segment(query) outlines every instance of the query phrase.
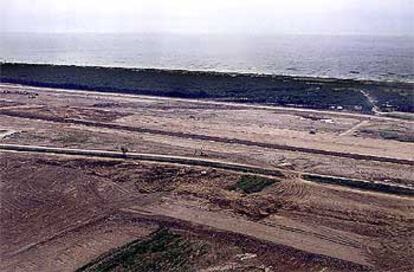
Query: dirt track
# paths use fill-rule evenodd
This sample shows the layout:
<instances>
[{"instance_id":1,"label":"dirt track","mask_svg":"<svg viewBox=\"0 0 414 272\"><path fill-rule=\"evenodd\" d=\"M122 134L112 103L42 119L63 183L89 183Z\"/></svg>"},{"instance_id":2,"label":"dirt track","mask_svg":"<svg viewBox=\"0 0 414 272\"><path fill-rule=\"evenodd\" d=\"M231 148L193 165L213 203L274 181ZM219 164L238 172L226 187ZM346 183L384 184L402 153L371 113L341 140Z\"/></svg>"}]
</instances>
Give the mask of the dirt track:
<instances>
[{"instance_id":1,"label":"dirt track","mask_svg":"<svg viewBox=\"0 0 414 272\"><path fill-rule=\"evenodd\" d=\"M170 136L182 138L189 138L204 141L209 141L225 143L233 143L261 148L275 149L301 152L320 155L335 156L360 160L366 160L382 162L387 162L411 165L414 165L414 161L406 159L381 156L377 156L362 154L338 152L327 150L308 148L293 146L256 142L233 138L227 138L188 133L173 132L162 130L134 127L108 123L80 120L76 120L68 118L49 117L27 113L9 111L0 109L0 115L32 119L43 120L51 122L55 122L89 126L113 129L116 130L121 130Z\"/></svg>"},{"instance_id":2,"label":"dirt track","mask_svg":"<svg viewBox=\"0 0 414 272\"><path fill-rule=\"evenodd\" d=\"M283 177L295 175L299 177L308 176L313 179L307 181L313 181L319 183L325 183L359 189L363 189L376 192L396 194L401 195L414 196L414 188L406 186L370 181L348 179L343 177L326 176L279 169L268 169L245 165L221 161L189 157L172 156L152 154L129 153L125 154L118 152L102 150L94 150L57 148L33 146L15 145L0 144L0 150L10 151L25 152L45 153L69 155L106 158L114 158L134 160L162 162L167 163L173 163L187 165L209 167L226 170L230 170L242 173L248 173L264 175L275 177ZM324 180L330 180L326 183Z\"/></svg>"},{"instance_id":3,"label":"dirt track","mask_svg":"<svg viewBox=\"0 0 414 272\"><path fill-rule=\"evenodd\" d=\"M30 90L35 92L40 90L43 92L70 94L81 95L90 95L113 98L119 98L147 100L172 101L189 103L193 103L209 105L214 105L234 107L240 107L248 109L254 109L276 111L290 113L294 112L298 113L319 114L326 116L343 117L354 117L366 120L393 121L397 120L403 122L413 123L413 121L409 121L405 119L391 117L362 114L348 112L344 112L298 108L262 105L248 104L243 104L231 102L207 101L196 99L191 99L169 98L144 95L139 95L123 94L111 92L96 92L77 90L36 87L14 84L0 83L0 88L4 88L14 90L20 90L23 88L26 90Z\"/></svg>"},{"instance_id":4,"label":"dirt track","mask_svg":"<svg viewBox=\"0 0 414 272\"><path fill-rule=\"evenodd\" d=\"M318 255L323 255L357 264L364 266L368 266L371 264L365 260L363 249L359 248L360 242L356 236L354 241L343 241L345 233L338 232L334 234L337 238L319 236L307 241L306 237L313 235L312 231L304 232L299 231L295 233L295 229L283 228L279 229L258 223L240 219L235 219L229 216L215 214L211 212L194 209L179 205L169 204L150 206L143 209L138 206L136 210L132 207L121 211L133 212L151 217L162 216L176 220L181 220L195 224L211 227L218 230L231 232L251 237L255 239L283 245L306 252ZM375 247L379 246L372 243L370 246ZM164 199L165 203L172 200ZM331 250L335 247L335 251ZM352 252L349 248L353 248Z\"/></svg>"}]
</instances>

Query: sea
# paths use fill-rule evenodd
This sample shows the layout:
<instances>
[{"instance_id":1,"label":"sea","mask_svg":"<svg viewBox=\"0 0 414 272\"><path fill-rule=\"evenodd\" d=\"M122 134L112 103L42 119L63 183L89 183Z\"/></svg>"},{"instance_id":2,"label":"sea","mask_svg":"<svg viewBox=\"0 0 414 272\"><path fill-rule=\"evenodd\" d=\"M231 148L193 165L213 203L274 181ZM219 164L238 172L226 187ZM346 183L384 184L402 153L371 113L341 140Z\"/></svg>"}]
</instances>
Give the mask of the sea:
<instances>
[{"instance_id":1,"label":"sea","mask_svg":"<svg viewBox=\"0 0 414 272\"><path fill-rule=\"evenodd\" d=\"M203 35L177 34L138 34L134 33L122 34L70 33L63 34L21 33L1 33L0 38L0 62L29 63L138 68L231 72L300 76L340 78L365 79L383 81L414 82L414 36L404 37L378 36L293 35L238 35L234 34L224 35L215 34Z\"/></svg>"}]
</instances>

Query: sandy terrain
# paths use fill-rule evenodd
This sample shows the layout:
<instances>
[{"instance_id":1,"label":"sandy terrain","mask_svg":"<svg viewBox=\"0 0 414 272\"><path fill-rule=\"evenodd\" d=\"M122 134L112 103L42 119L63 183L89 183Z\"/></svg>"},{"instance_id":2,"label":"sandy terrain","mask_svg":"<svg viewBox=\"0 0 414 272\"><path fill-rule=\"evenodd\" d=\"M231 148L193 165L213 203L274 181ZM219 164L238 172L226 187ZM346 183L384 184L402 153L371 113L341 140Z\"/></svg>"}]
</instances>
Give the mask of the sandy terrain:
<instances>
[{"instance_id":1,"label":"sandy terrain","mask_svg":"<svg viewBox=\"0 0 414 272\"><path fill-rule=\"evenodd\" d=\"M0 86L0 144L14 144L53 147L120 151L121 147L127 147L129 152L182 156L243 164L286 172L272 184L256 192L248 193L234 188L246 173L196 166L115 159L0 151L1 227L1 271L57 271L73 271L91 262L103 254L132 241L150 239L159 227L167 228L192 244L203 244L207 250L195 254L184 263L199 271L353 271L409 271L414 269L412 244L414 212L413 197L306 181L294 173L307 173L382 182L414 189L412 169L414 163L413 122L405 120L340 112L335 113L188 100L63 91L7 85Z\"/></svg>"}]
</instances>

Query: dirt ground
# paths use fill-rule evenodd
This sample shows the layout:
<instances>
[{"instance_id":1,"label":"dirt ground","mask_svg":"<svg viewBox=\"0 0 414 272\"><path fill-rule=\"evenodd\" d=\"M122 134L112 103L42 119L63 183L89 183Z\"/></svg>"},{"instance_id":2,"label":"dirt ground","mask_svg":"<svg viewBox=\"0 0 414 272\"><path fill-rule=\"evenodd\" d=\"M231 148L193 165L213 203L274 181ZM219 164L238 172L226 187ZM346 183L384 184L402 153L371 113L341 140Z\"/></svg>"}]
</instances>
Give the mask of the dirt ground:
<instances>
[{"instance_id":1,"label":"dirt ground","mask_svg":"<svg viewBox=\"0 0 414 272\"><path fill-rule=\"evenodd\" d=\"M209 168L168 164L1 151L0 156L1 230L1 271L57 271L73 271L92 262L102 255L133 241L146 241L165 228L185 242L197 246L189 258L182 259L185 270L208 271L412 271L414 267L413 235L414 203L412 198L312 183L287 176L254 193L248 193L237 187L245 174ZM123 146L134 152L209 158L263 167L376 181L413 187L413 125L410 121L363 115L261 107L223 103L215 103L81 92L71 92L6 85L0 86L0 143L119 151ZM150 260L159 254L148 254Z\"/></svg>"}]
</instances>

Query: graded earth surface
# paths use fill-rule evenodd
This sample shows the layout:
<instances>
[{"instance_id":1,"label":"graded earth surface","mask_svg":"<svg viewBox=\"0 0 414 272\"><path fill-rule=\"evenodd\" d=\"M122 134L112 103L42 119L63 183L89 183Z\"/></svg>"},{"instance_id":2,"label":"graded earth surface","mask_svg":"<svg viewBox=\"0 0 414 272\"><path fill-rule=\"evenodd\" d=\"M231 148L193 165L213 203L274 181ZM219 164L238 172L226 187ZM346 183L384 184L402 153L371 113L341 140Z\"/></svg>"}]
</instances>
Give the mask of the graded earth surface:
<instances>
[{"instance_id":1,"label":"graded earth surface","mask_svg":"<svg viewBox=\"0 0 414 272\"><path fill-rule=\"evenodd\" d=\"M121 94L63 90L2 84L0 88L0 131L1 271L290 271L412 271L414 267L413 233L414 215L414 177L412 173L414 161L414 124L412 120L340 111L323 111L200 100L164 98Z\"/></svg>"}]
</instances>

